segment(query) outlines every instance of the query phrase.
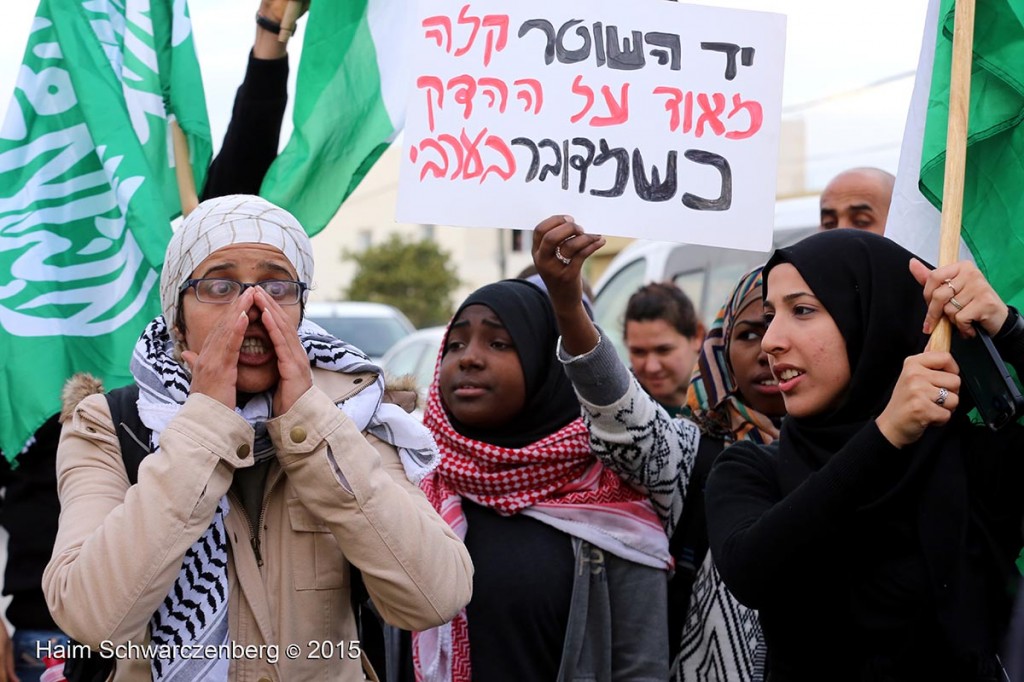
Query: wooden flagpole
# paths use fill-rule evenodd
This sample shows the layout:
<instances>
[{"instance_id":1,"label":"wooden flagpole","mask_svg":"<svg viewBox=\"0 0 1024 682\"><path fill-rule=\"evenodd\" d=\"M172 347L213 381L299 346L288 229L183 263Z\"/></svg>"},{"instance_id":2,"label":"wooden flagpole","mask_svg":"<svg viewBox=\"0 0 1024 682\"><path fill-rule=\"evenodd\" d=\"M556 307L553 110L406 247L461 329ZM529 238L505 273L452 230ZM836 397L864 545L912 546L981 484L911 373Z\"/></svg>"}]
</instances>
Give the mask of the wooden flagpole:
<instances>
[{"instance_id":1,"label":"wooden flagpole","mask_svg":"<svg viewBox=\"0 0 1024 682\"><path fill-rule=\"evenodd\" d=\"M955 9L947 132L940 234L939 266L954 263L958 259L961 230L969 111L972 58L975 15L975 0L956 0ZM952 331L948 318L942 317L932 334L929 345L930 350L949 351Z\"/></svg>"},{"instance_id":2,"label":"wooden flagpole","mask_svg":"<svg viewBox=\"0 0 1024 682\"><path fill-rule=\"evenodd\" d=\"M175 119L171 120L171 125L176 176L182 212L182 217L186 216L197 206L199 202L190 161L190 152L187 138Z\"/></svg>"}]
</instances>

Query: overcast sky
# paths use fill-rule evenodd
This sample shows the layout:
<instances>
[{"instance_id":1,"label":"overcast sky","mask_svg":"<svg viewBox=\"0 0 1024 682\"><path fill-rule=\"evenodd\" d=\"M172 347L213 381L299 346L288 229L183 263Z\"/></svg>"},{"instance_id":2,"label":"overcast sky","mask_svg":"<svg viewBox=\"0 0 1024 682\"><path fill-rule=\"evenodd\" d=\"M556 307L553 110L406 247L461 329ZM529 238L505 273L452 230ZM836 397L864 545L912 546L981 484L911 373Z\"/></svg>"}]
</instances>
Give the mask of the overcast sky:
<instances>
[{"instance_id":1,"label":"overcast sky","mask_svg":"<svg viewBox=\"0 0 1024 682\"><path fill-rule=\"evenodd\" d=\"M819 188L837 171L855 165L877 165L895 172L903 126L913 80L907 75L916 68L927 0L705 0L701 4L781 13L787 15L787 43L783 100L785 117L802 116L806 126L808 187ZM253 16L258 3L250 0L192 0L190 10L204 81L215 148L219 147L229 116L235 90L243 75L246 55L254 34ZM37 4L31 1L11 2L4 2L7 39L0 41L0 115L5 115ZM300 54L301 32L290 48L294 56ZM291 128L286 124L283 141ZM296 60L293 56L293 87Z\"/></svg>"}]
</instances>

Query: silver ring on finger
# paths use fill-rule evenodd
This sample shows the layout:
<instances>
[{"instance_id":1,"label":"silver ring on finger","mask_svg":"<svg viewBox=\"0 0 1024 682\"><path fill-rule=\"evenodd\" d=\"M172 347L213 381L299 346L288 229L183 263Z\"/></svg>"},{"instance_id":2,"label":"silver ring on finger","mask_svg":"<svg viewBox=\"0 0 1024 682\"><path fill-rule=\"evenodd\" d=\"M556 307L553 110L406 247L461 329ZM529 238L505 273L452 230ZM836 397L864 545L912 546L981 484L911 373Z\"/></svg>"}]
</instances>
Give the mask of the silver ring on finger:
<instances>
[{"instance_id":1,"label":"silver ring on finger","mask_svg":"<svg viewBox=\"0 0 1024 682\"><path fill-rule=\"evenodd\" d=\"M563 255L560 249L561 246L575 238L577 235L574 234L564 239L556 246L555 250L555 254L556 259L560 261L563 265L567 266L571 264L572 260L571 258L568 258Z\"/></svg>"},{"instance_id":2,"label":"silver ring on finger","mask_svg":"<svg viewBox=\"0 0 1024 682\"><path fill-rule=\"evenodd\" d=\"M940 387L938 397L934 401L937 405L942 406L944 405L949 395L949 390L943 387Z\"/></svg>"},{"instance_id":3,"label":"silver ring on finger","mask_svg":"<svg viewBox=\"0 0 1024 682\"><path fill-rule=\"evenodd\" d=\"M951 279L944 279L943 284L951 288L953 292L953 296L955 296L959 292L953 283Z\"/></svg>"},{"instance_id":4,"label":"silver ring on finger","mask_svg":"<svg viewBox=\"0 0 1024 682\"><path fill-rule=\"evenodd\" d=\"M958 311L963 309L964 306L959 301L958 302L954 294L949 300L949 303L953 305Z\"/></svg>"}]
</instances>

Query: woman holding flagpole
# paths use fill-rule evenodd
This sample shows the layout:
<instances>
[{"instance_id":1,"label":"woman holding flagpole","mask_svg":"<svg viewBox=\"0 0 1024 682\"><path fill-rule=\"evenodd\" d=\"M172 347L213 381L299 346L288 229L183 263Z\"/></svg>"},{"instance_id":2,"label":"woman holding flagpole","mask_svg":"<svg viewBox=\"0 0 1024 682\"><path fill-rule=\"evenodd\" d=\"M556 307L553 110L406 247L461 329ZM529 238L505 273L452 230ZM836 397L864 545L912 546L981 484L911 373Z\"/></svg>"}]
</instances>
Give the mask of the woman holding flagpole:
<instances>
[{"instance_id":1,"label":"woman holding flagpole","mask_svg":"<svg viewBox=\"0 0 1024 682\"><path fill-rule=\"evenodd\" d=\"M765 267L765 318L769 325L762 340L789 412L777 441L769 446L740 441L719 456L707 484L708 528L712 551L727 586L741 602L759 611L769 654L769 681L796 680L1003 680L999 653L1016 584L1013 561L1021 547L1024 473L1024 428L1015 423L998 432L969 421L970 396L964 392L960 368L950 353L924 350L928 334L944 316L966 337L986 332L1009 363L1024 370L1024 321L1016 310L1007 307L972 263L959 262L932 270L890 240L857 230L839 230L816 235L776 252Z\"/></svg>"}]
</instances>

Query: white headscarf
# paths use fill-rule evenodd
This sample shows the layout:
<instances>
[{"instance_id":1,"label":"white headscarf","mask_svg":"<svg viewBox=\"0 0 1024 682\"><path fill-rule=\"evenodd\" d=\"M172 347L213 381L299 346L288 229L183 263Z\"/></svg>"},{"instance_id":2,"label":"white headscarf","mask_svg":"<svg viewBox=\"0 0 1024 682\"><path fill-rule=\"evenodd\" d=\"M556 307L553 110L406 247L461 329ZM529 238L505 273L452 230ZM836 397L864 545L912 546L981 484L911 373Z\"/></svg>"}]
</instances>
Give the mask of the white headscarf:
<instances>
[{"instance_id":1,"label":"white headscarf","mask_svg":"<svg viewBox=\"0 0 1024 682\"><path fill-rule=\"evenodd\" d=\"M162 315L149 324L135 347L131 368L139 389L138 409L141 420L151 431L150 448L158 452L160 434L188 398L191 377L174 350L174 324L178 311L179 289L201 263L213 252L236 243L263 243L279 249L295 268L299 280L309 284L313 274L311 241L293 215L255 195L231 195L204 201L187 217L168 244L161 281ZM209 527L187 552L176 580L150 622L152 643L167 646L169 651L191 650L193 646L225 645L229 639L228 610L227 538L224 521L231 508L226 495L222 498ZM373 384L338 405L360 428L395 446L409 478L415 484L438 465L439 453L426 427L393 404L383 403L384 383L379 369L359 350L329 336L324 330L307 321L297 330L313 367L343 373L378 372ZM202 659L174 656L167 658L154 657L151 666L152 679L162 682L183 682L197 679L221 681L228 679L229 661L225 658ZM254 460L269 459L275 455L264 424L271 416L272 392L252 396L246 404L235 408L255 429Z\"/></svg>"},{"instance_id":2,"label":"white headscarf","mask_svg":"<svg viewBox=\"0 0 1024 682\"><path fill-rule=\"evenodd\" d=\"M294 267L300 280L308 285L312 282L313 268L312 246L308 236L296 218L288 212L260 197L252 195L229 195L204 201L192 211L173 235L168 245L161 277L160 292L163 315L173 336L177 313L180 287L191 275L199 264L215 251L234 244L245 243L265 244L279 249Z\"/></svg>"}]
</instances>

